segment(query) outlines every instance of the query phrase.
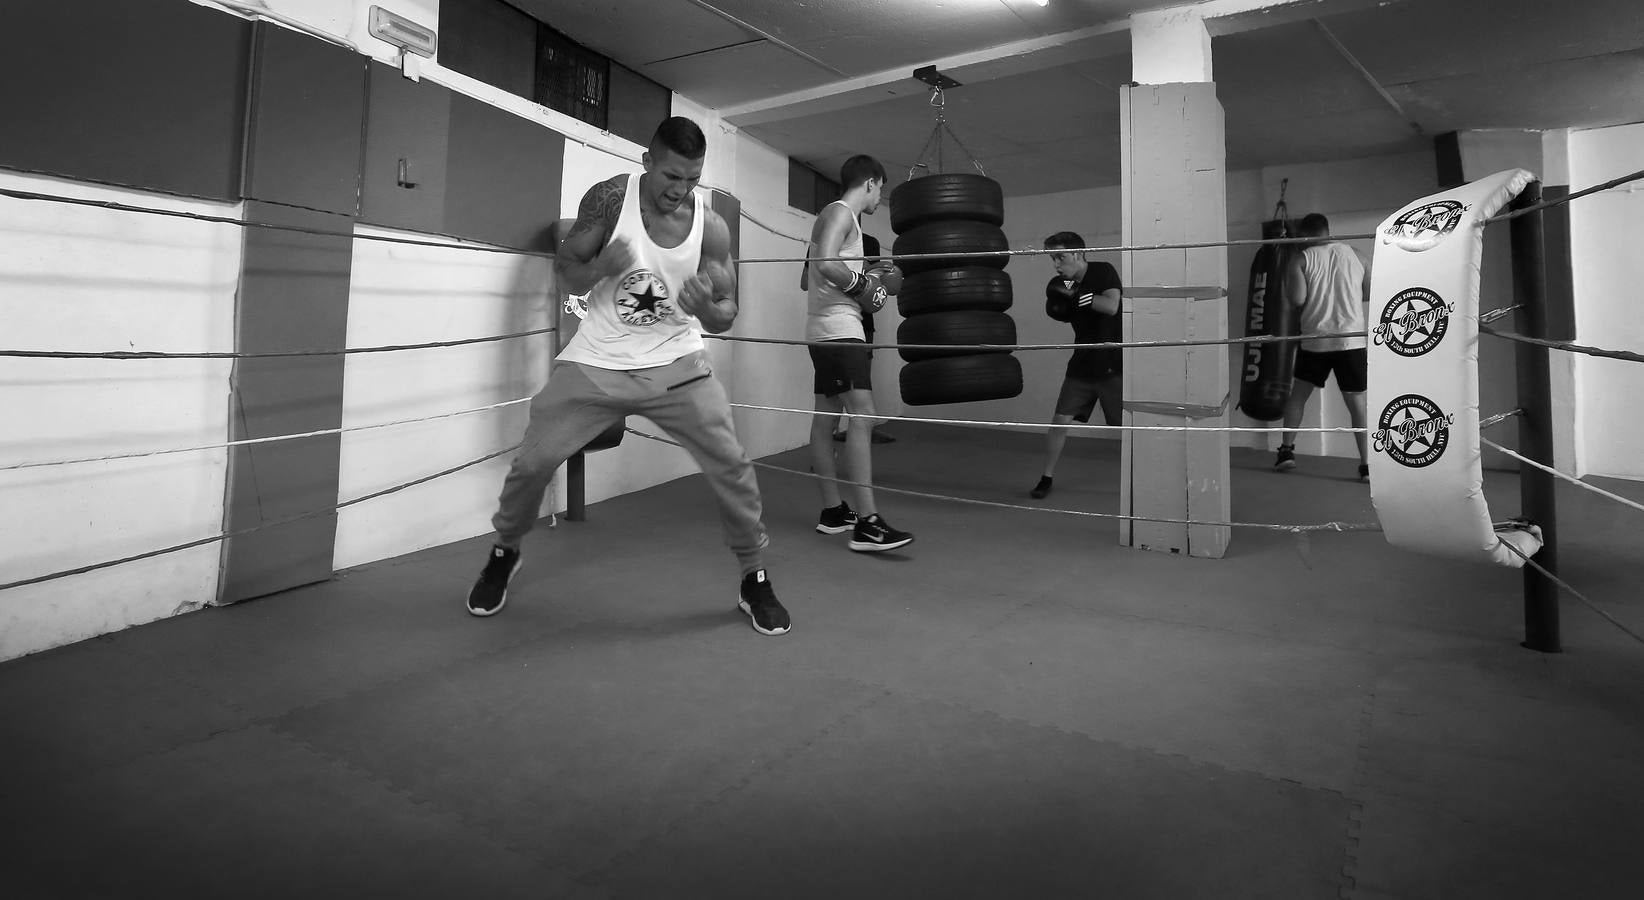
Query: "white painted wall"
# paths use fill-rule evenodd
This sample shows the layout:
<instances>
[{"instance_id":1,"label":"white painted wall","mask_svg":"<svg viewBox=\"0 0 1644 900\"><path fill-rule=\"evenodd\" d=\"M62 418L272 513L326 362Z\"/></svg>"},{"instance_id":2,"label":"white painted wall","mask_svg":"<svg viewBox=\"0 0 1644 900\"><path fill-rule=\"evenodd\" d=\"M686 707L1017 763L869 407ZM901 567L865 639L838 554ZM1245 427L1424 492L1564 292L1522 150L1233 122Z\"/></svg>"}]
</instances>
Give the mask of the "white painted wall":
<instances>
[{"instance_id":1,"label":"white painted wall","mask_svg":"<svg viewBox=\"0 0 1644 900\"><path fill-rule=\"evenodd\" d=\"M1578 343L1644 353L1644 319L1636 311L1644 278L1644 254L1640 254L1638 235L1644 219L1644 183L1637 183L1577 199L1571 203L1572 259ZM1577 400L1580 406L1579 453L1589 474L1644 479L1644 425L1633 404L1644 392L1644 364L1582 356L1576 359ZM1569 139L1569 172L1572 191L1638 171L1644 156L1644 123L1612 128L1572 132Z\"/></svg>"},{"instance_id":2,"label":"white painted wall","mask_svg":"<svg viewBox=\"0 0 1644 900\"><path fill-rule=\"evenodd\" d=\"M545 325L559 296L548 261L504 255L357 241L349 324L349 346L414 343L525 330ZM551 340L544 336L479 346L349 356L345 381L345 423L350 426L423 417L528 396L547 382ZM348 508L340 514L335 565L344 568L486 533L508 456L423 485ZM517 441L527 422L522 405L493 412L344 435L339 500L346 500L464 462ZM744 201L746 211L766 226L744 220L728 224L742 230L742 256L792 256L804 250L791 236L808 234L811 217L786 207L787 158L723 125L716 113L676 97L676 113L696 119L710 140L701 193L717 188L735 193L745 179L758 199ZM709 354L733 401L805 409L812 405L808 357L803 348L708 339ZM673 446L628 435L619 447L587 456L585 498L591 504L697 472L689 455ZM803 338L804 297L797 289L798 265L768 264L741 269L743 308L732 335ZM587 188L615 174L640 171L641 146L603 133L567 136L559 217L572 218ZM790 414L737 410L738 431L753 458L803 445L809 420ZM565 117L432 65L423 75L563 133ZM545 503L545 513L566 509L563 469ZM629 426L658 435L662 431L643 417L632 417Z\"/></svg>"},{"instance_id":3,"label":"white painted wall","mask_svg":"<svg viewBox=\"0 0 1644 900\"><path fill-rule=\"evenodd\" d=\"M76 351L228 351L233 349L233 312L241 250L241 230L236 226L46 202L0 198L0 324L0 344L9 349ZM0 472L0 583L71 569L222 533L227 451L220 449L134 459ZM222 443L228 431L229 360L66 360L0 357L0 466ZM202 607L217 598L220 546L209 545L2 593L0 605L0 659L11 658ZM0 171L0 184L7 188L235 218L238 207Z\"/></svg>"},{"instance_id":4,"label":"white painted wall","mask_svg":"<svg viewBox=\"0 0 1644 900\"><path fill-rule=\"evenodd\" d=\"M346 345L360 347L434 342L521 332L549 326L550 263L542 258L356 240L354 251ZM347 356L344 377L343 425L350 428L439 415L531 396L546 380L551 334L498 342ZM333 565L341 569L485 533L510 457L505 456L406 490L348 507L339 513ZM467 462L516 443L525 431L526 406L518 404L501 409L421 423L345 433L340 444L339 501L349 500ZM379 228L361 227L360 233L405 236Z\"/></svg>"},{"instance_id":5,"label":"white painted wall","mask_svg":"<svg viewBox=\"0 0 1644 900\"><path fill-rule=\"evenodd\" d=\"M740 229L740 257L747 259L778 259L803 257L814 216L787 206L787 157L760 142L745 137L740 139L735 178L743 213ZM803 346L750 343L735 344L735 364L725 379L732 402L804 410L814 407L811 362ZM738 336L804 340L806 295L798 288L802 262L770 262L739 265L740 314L731 334ZM759 457L805 445L808 440L809 417L798 414L740 409L735 412L737 429L750 456Z\"/></svg>"},{"instance_id":6,"label":"white painted wall","mask_svg":"<svg viewBox=\"0 0 1644 900\"><path fill-rule=\"evenodd\" d=\"M1426 154L1415 154L1328 163L1315 163L1230 172L1227 179L1228 240L1258 240L1262 221L1272 218L1283 179L1290 179L1284 195L1293 219L1317 210L1329 216L1336 234L1369 233L1389 211L1436 189L1433 160ZM1004 230L1013 249L1043 248L1043 238L1059 230L1077 231L1093 247L1121 246L1120 188L1109 187L1046 195L1007 196ZM938 417L1030 422L1049 421L1069 351L1024 351L1016 354L1024 369L1024 392L1016 399L915 409L910 413ZM1073 340L1070 328L1043 315L1043 286L1053 273L1044 257L1014 257L1006 270L1012 277L1016 298L1012 311L1020 343L1064 343ZM1256 247L1229 247L1229 337L1243 336L1250 267ZM1339 394L1332 387L1312 403L1303 427L1344 427L1350 424ZM1356 456L1351 434L1302 434L1297 449L1304 454ZM1232 445L1271 449L1280 441L1276 434L1234 433ZM1236 347L1230 354L1229 384L1236 400L1243 354ZM1279 424L1259 422L1235 412L1228 423L1235 427L1265 427ZM1374 250L1371 240L1348 241L1368 263ZM1118 440L1118 433L1074 432L1075 437ZM1093 254L1119 268L1119 252Z\"/></svg>"},{"instance_id":7,"label":"white painted wall","mask_svg":"<svg viewBox=\"0 0 1644 900\"><path fill-rule=\"evenodd\" d=\"M1260 222L1271 218L1284 180L1288 179L1285 197L1291 217L1297 219L1313 211L1327 215L1334 235L1371 234L1386 215L1411 201L1437 190L1435 161L1430 153L1415 153L1330 162L1268 167L1258 173L1240 172L1241 191L1229 191L1229 240L1260 239ZM1249 270L1256 248L1229 248L1230 281L1229 336L1243 336L1247 307ZM1303 423L1304 427L1348 427L1352 424L1334 381L1315 394ZM1299 454L1357 457L1357 449L1351 433L1298 434L1297 450ZM1276 449L1281 437L1276 434L1235 436L1234 445ZM1372 238L1346 240L1368 267L1372 264L1376 243ZM1230 424L1237 426L1260 426L1281 424L1256 422L1236 412ZM1230 363L1235 366L1242 365L1242 353L1232 353ZM1247 205L1235 211L1235 198Z\"/></svg>"},{"instance_id":8,"label":"white painted wall","mask_svg":"<svg viewBox=\"0 0 1644 900\"><path fill-rule=\"evenodd\" d=\"M328 36L340 43L350 44L360 52L385 62L399 59L399 48L375 38L369 31L370 7L377 6L437 31L439 0L189 0L198 5L227 10L243 15L257 14L266 20L309 33Z\"/></svg>"}]
</instances>

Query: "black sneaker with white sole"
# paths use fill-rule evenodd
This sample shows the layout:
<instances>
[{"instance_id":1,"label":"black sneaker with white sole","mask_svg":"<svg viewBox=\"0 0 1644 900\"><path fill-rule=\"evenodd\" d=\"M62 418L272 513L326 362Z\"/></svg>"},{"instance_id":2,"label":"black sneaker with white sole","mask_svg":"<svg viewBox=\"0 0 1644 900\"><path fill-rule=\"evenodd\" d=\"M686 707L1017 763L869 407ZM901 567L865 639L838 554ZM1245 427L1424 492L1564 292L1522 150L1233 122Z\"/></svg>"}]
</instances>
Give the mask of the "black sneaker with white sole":
<instances>
[{"instance_id":1,"label":"black sneaker with white sole","mask_svg":"<svg viewBox=\"0 0 1644 900\"><path fill-rule=\"evenodd\" d=\"M898 530L890 526L878 513L859 519L848 545L849 549L859 552L880 552L897 549L913 542L914 536L910 533Z\"/></svg>"},{"instance_id":2,"label":"black sneaker with white sole","mask_svg":"<svg viewBox=\"0 0 1644 900\"><path fill-rule=\"evenodd\" d=\"M521 566L521 555L518 549L494 545L487 563L470 591L467 600L468 611L475 616L490 616L500 612L506 602L509 583Z\"/></svg>"},{"instance_id":3,"label":"black sneaker with white sole","mask_svg":"<svg viewBox=\"0 0 1644 900\"><path fill-rule=\"evenodd\" d=\"M1281 444L1277 451L1274 466L1275 471L1284 472L1296 469L1296 463L1293 444Z\"/></svg>"},{"instance_id":4,"label":"black sneaker with white sole","mask_svg":"<svg viewBox=\"0 0 1644 900\"><path fill-rule=\"evenodd\" d=\"M744 576L739 589L738 607L749 616L753 628L762 634L775 636L786 633L792 627L789 614L776 597L765 570L759 569Z\"/></svg>"},{"instance_id":5,"label":"black sneaker with white sole","mask_svg":"<svg viewBox=\"0 0 1644 900\"><path fill-rule=\"evenodd\" d=\"M853 530L858 520L857 515L846 502L842 502L837 506L822 510L815 529L818 533L827 534L840 534Z\"/></svg>"}]
</instances>

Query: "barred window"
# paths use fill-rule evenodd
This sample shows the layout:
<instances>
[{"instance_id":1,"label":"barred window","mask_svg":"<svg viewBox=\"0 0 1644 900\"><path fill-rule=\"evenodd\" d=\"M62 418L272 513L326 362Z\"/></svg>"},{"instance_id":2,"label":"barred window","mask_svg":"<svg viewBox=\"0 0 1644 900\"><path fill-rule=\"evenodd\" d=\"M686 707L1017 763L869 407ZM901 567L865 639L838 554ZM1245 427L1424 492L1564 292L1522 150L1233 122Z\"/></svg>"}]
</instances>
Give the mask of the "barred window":
<instances>
[{"instance_id":1,"label":"barred window","mask_svg":"<svg viewBox=\"0 0 1644 900\"><path fill-rule=\"evenodd\" d=\"M443 65L504 90L641 144L648 141L658 122L671 114L672 91L580 44L504 0L441 0L439 61Z\"/></svg>"},{"instance_id":2,"label":"barred window","mask_svg":"<svg viewBox=\"0 0 1644 900\"><path fill-rule=\"evenodd\" d=\"M607 128L610 72L609 59L577 44L545 25L539 25L537 40L537 58L534 100L547 107L574 117L603 130Z\"/></svg>"}]
</instances>

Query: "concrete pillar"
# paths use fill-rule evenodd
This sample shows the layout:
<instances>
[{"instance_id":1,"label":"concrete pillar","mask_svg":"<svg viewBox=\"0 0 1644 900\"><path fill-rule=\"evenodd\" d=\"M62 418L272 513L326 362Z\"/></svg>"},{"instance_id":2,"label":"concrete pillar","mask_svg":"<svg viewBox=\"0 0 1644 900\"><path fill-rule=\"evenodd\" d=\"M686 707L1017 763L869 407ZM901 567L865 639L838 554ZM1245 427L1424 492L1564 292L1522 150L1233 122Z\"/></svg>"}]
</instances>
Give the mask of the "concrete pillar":
<instances>
[{"instance_id":1,"label":"concrete pillar","mask_svg":"<svg viewBox=\"0 0 1644 900\"><path fill-rule=\"evenodd\" d=\"M1204 83L1213 82L1212 69L1211 38L1200 13L1195 7L1177 7L1136 13L1131 18L1133 81L1140 84Z\"/></svg>"},{"instance_id":2,"label":"concrete pillar","mask_svg":"<svg viewBox=\"0 0 1644 900\"><path fill-rule=\"evenodd\" d=\"M1211 82L1210 40L1202 18L1189 7L1138 14L1131 19L1136 84L1122 88L1121 111L1123 234L1127 246L1226 241L1226 174L1223 112ZM1208 522L1197 527L1165 522L1123 522L1120 544L1205 557L1222 557L1230 537L1229 434L1216 429L1229 424L1229 353L1227 345L1126 350L1124 425L1180 426L1183 431L1125 431L1122 449L1121 512L1139 517ZM1227 338L1227 255L1225 247L1127 252L1121 267L1126 290L1124 325L1126 341L1222 339Z\"/></svg>"}]
</instances>

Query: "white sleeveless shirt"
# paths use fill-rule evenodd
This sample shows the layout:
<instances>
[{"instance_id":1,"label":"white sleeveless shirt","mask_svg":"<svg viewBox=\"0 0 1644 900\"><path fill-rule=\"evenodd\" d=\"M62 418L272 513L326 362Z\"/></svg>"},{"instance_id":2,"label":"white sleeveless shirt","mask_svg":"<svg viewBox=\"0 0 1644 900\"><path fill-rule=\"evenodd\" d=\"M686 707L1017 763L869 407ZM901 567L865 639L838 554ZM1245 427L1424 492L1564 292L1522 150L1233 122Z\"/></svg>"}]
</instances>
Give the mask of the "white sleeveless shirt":
<instances>
[{"instance_id":1,"label":"white sleeveless shirt","mask_svg":"<svg viewBox=\"0 0 1644 900\"><path fill-rule=\"evenodd\" d=\"M692 191L692 224L684 240L674 248L659 247L646 232L639 209L639 175L629 175L620 215L607 241L626 240L635 251L635 262L626 273L601 280L588 296L588 315L557 359L608 369L627 370L667 365L688 354L704 349L700 321L679 309L678 301L684 282L699 270L704 214L701 196Z\"/></svg>"},{"instance_id":2,"label":"white sleeveless shirt","mask_svg":"<svg viewBox=\"0 0 1644 900\"><path fill-rule=\"evenodd\" d=\"M865 340L861 309L858 303L813 268L808 277L806 339L814 341L850 338ZM845 207L851 216L852 230L842 243L837 256L846 258L845 265L853 271L860 273L864 268L864 244L859 220L842 201L833 201ZM815 253L813 244L809 249Z\"/></svg>"},{"instance_id":3,"label":"white sleeveless shirt","mask_svg":"<svg viewBox=\"0 0 1644 900\"><path fill-rule=\"evenodd\" d=\"M1354 333L1355 337L1311 339L1300 342L1301 348L1313 352L1328 352L1367 347L1365 313L1362 300L1363 263L1347 244L1332 241L1305 247L1297 260L1307 287L1307 303L1301 308L1300 323L1303 333Z\"/></svg>"}]
</instances>

